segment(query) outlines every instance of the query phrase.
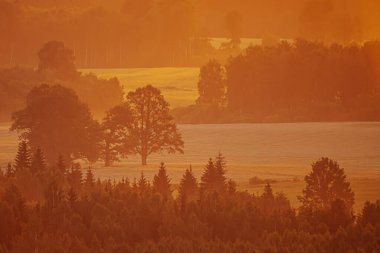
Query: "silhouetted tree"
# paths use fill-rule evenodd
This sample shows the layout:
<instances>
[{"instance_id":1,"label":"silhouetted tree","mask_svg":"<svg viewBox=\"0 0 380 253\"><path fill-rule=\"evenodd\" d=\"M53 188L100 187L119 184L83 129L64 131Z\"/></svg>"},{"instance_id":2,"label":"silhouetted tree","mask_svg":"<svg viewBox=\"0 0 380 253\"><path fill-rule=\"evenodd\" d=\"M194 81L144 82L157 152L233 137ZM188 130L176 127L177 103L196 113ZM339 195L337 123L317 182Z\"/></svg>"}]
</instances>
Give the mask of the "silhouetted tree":
<instances>
[{"instance_id":1,"label":"silhouetted tree","mask_svg":"<svg viewBox=\"0 0 380 253\"><path fill-rule=\"evenodd\" d=\"M263 195L262 193L262 198L267 199L274 199L274 196L273 191L271 185L268 183L267 183L264 188Z\"/></svg>"},{"instance_id":2,"label":"silhouetted tree","mask_svg":"<svg viewBox=\"0 0 380 253\"><path fill-rule=\"evenodd\" d=\"M93 187L95 183L95 178L93 173L91 169L92 168L88 168L87 172L86 173L84 184L89 187Z\"/></svg>"},{"instance_id":3,"label":"silhouetted tree","mask_svg":"<svg viewBox=\"0 0 380 253\"><path fill-rule=\"evenodd\" d=\"M338 199L342 200L347 209L351 210L354 203L354 194L350 188L350 184L347 180L343 169L339 166L337 162L325 157L319 160L312 165L312 172L305 177L306 187L303 191L303 195L299 197L300 200L304 208L310 208L314 210L331 208L332 203Z\"/></svg>"},{"instance_id":4,"label":"silhouetted tree","mask_svg":"<svg viewBox=\"0 0 380 253\"><path fill-rule=\"evenodd\" d=\"M165 166L163 162L161 162L158 174L155 175L153 181L153 186L155 190L159 193L166 199L171 195L171 191L170 186L171 188L170 181L170 180L166 172L166 170Z\"/></svg>"},{"instance_id":5,"label":"silhouetted tree","mask_svg":"<svg viewBox=\"0 0 380 253\"><path fill-rule=\"evenodd\" d=\"M128 104L124 103L110 109L107 113L102 123L103 137L104 138L103 143L102 158L105 162L105 166L111 166L115 161L119 161L121 157L125 157L130 151L134 145L133 141L134 139L129 136L129 129L133 121L132 114Z\"/></svg>"},{"instance_id":6,"label":"silhouetted tree","mask_svg":"<svg viewBox=\"0 0 380 253\"><path fill-rule=\"evenodd\" d=\"M30 169L31 163L31 158L30 151L28 145L26 141L21 141L19 144L17 153L16 155L14 169L15 167L16 172L25 170Z\"/></svg>"},{"instance_id":7,"label":"silhouetted tree","mask_svg":"<svg viewBox=\"0 0 380 253\"><path fill-rule=\"evenodd\" d=\"M78 163L74 164L73 164L67 176L69 185L77 192L78 192L82 185L83 175L82 173L80 164L76 164Z\"/></svg>"},{"instance_id":8,"label":"silhouetted tree","mask_svg":"<svg viewBox=\"0 0 380 253\"><path fill-rule=\"evenodd\" d=\"M198 201L199 197L199 190L197 181L192 172L192 168L190 166L190 169L187 169L184 174L180 182L179 189L179 194L178 198L180 202L181 210L184 211L186 210L186 205L191 202L195 202Z\"/></svg>"},{"instance_id":9,"label":"silhouetted tree","mask_svg":"<svg viewBox=\"0 0 380 253\"><path fill-rule=\"evenodd\" d=\"M240 38L241 36L242 31L241 22L241 17L239 13L235 11L228 12L225 18L225 27L229 35L231 48L234 49L238 48L241 42Z\"/></svg>"},{"instance_id":10,"label":"silhouetted tree","mask_svg":"<svg viewBox=\"0 0 380 253\"><path fill-rule=\"evenodd\" d=\"M380 202L378 199L376 202L372 203L367 201L363 207L361 216L359 218L359 223L365 226L368 224L370 224L375 227L376 227L376 225L380 224Z\"/></svg>"},{"instance_id":11,"label":"silhouetted tree","mask_svg":"<svg viewBox=\"0 0 380 253\"><path fill-rule=\"evenodd\" d=\"M170 114L169 105L165 100L159 89L155 88L148 84L147 86L140 88L133 92L129 92L127 96L127 102L129 103L133 117L133 123L130 128L130 136L134 138L136 145L133 149L133 152L141 155L142 162L143 166L147 164L147 157L151 154L157 152L166 151L169 153L173 153L178 152L183 153L183 142L180 134Z\"/></svg>"},{"instance_id":12,"label":"silhouetted tree","mask_svg":"<svg viewBox=\"0 0 380 253\"><path fill-rule=\"evenodd\" d=\"M225 167L226 165L224 156L220 153L218 153L220 154L216 157L215 162L210 158L205 168L201 178L201 187L203 191L203 193L210 193L217 192L221 193L225 191L227 186L226 182L225 171Z\"/></svg>"},{"instance_id":13,"label":"silhouetted tree","mask_svg":"<svg viewBox=\"0 0 380 253\"><path fill-rule=\"evenodd\" d=\"M65 47L63 43L56 41L49 41L41 48L38 54L39 60L38 70L43 72L49 71L53 73L57 78L64 80L71 80L80 76L76 70L74 62L75 57L73 51Z\"/></svg>"},{"instance_id":14,"label":"silhouetted tree","mask_svg":"<svg viewBox=\"0 0 380 253\"><path fill-rule=\"evenodd\" d=\"M44 156L42 149L38 147L34 153L32 158L31 167L31 171L32 173L36 173L39 171L44 171L46 168L46 164Z\"/></svg>"},{"instance_id":15,"label":"silhouetted tree","mask_svg":"<svg viewBox=\"0 0 380 253\"><path fill-rule=\"evenodd\" d=\"M15 175L15 171L12 165L10 164L12 163L8 163L7 165L7 169L6 170L5 175L7 178L12 177Z\"/></svg>"},{"instance_id":16,"label":"silhouetted tree","mask_svg":"<svg viewBox=\"0 0 380 253\"><path fill-rule=\"evenodd\" d=\"M89 155L94 149L93 147L97 145L97 139L89 138L93 134L89 133L89 129L92 129L95 123L87 106L80 102L74 91L59 85L50 86L45 84L34 88L29 92L26 101L26 108L13 114L13 122L11 130L16 130L22 132L22 138L28 141L32 147L41 147L45 152L47 162L53 164L56 158L61 154L67 159L81 158Z\"/></svg>"},{"instance_id":17,"label":"silhouetted tree","mask_svg":"<svg viewBox=\"0 0 380 253\"><path fill-rule=\"evenodd\" d=\"M58 158L56 165L58 170L64 174L68 173L67 172L67 169L64 158L62 155L59 155Z\"/></svg>"},{"instance_id":18,"label":"silhouetted tree","mask_svg":"<svg viewBox=\"0 0 380 253\"><path fill-rule=\"evenodd\" d=\"M224 70L222 66L215 60L210 60L207 64L201 67L199 76L198 87L199 98L198 98L197 102L201 104L210 104L218 107L224 104L225 98L225 87Z\"/></svg>"},{"instance_id":19,"label":"silhouetted tree","mask_svg":"<svg viewBox=\"0 0 380 253\"><path fill-rule=\"evenodd\" d=\"M149 183L144 175L143 171L142 173L141 171L141 175L137 183L137 186L141 194L145 193L148 189L149 187Z\"/></svg>"}]
</instances>

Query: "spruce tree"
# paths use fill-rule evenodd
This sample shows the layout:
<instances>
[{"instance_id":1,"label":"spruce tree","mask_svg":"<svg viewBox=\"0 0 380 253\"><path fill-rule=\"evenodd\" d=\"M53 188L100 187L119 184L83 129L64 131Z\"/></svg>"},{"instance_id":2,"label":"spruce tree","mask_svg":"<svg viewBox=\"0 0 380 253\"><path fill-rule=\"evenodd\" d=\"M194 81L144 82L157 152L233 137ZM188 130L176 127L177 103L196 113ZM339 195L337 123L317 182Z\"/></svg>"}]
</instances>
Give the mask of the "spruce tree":
<instances>
[{"instance_id":1,"label":"spruce tree","mask_svg":"<svg viewBox=\"0 0 380 253\"><path fill-rule=\"evenodd\" d=\"M179 198L181 206L181 209L184 211L186 209L186 205L191 202L196 201L198 200L199 194L198 184L197 181L192 172L192 168L190 166L190 169L187 169L180 182L179 191Z\"/></svg>"},{"instance_id":2,"label":"spruce tree","mask_svg":"<svg viewBox=\"0 0 380 253\"><path fill-rule=\"evenodd\" d=\"M44 171L46 168L46 164L43 152L41 149L42 148L37 148L33 156L31 164L31 171L32 173L36 173L39 171Z\"/></svg>"},{"instance_id":3,"label":"spruce tree","mask_svg":"<svg viewBox=\"0 0 380 253\"><path fill-rule=\"evenodd\" d=\"M90 187L94 186L95 182L95 178L93 173L91 169L92 168L88 168L87 173L86 171L85 185Z\"/></svg>"},{"instance_id":4,"label":"spruce tree","mask_svg":"<svg viewBox=\"0 0 380 253\"><path fill-rule=\"evenodd\" d=\"M154 176L153 182L153 186L156 191L161 194L164 198L168 198L171 193L170 186L170 180L166 172L165 166L163 162L161 162L159 170L157 175Z\"/></svg>"},{"instance_id":5,"label":"spruce tree","mask_svg":"<svg viewBox=\"0 0 380 253\"><path fill-rule=\"evenodd\" d=\"M274 196L272 188L270 184L271 183L267 183L264 188L263 195L262 193L262 198L267 199L274 199Z\"/></svg>"},{"instance_id":6,"label":"spruce tree","mask_svg":"<svg viewBox=\"0 0 380 253\"><path fill-rule=\"evenodd\" d=\"M5 174L6 177L9 178L14 176L15 174L15 172L11 164L9 163L8 162L7 168Z\"/></svg>"},{"instance_id":7,"label":"spruce tree","mask_svg":"<svg viewBox=\"0 0 380 253\"><path fill-rule=\"evenodd\" d=\"M217 157L216 156L214 164L215 168L215 181L216 179L215 185L218 191L224 191L227 187L226 178L225 173L226 175L226 163L227 165L225 158L222 153L219 153Z\"/></svg>"},{"instance_id":8,"label":"spruce tree","mask_svg":"<svg viewBox=\"0 0 380 253\"><path fill-rule=\"evenodd\" d=\"M211 191L216 187L214 187L216 172L215 173L215 168L213 160L210 158L205 168L201 178L201 188L205 191Z\"/></svg>"},{"instance_id":9,"label":"spruce tree","mask_svg":"<svg viewBox=\"0 0 380 253\"><path fill-rule=\"evenodd\" d=\"M145 177L143 172L141 172L141 174L140 178L137 183L137 186L140 192L140 193L144 192L148 189L149 185L149 184Z\"/></svg>"},{"instance_id":10,"label":"spruce tree","mask_svg":"<svg viewBox=\"0 0 380 253\"><path fill-rule=\"evenodd\" d=\"M27 143L25 142L27 141L23 141L19 143L17 154L15 160L15 165L14 167L16 172L19 171L21 171L29 169L31 165L31 157L29 148Z\"/></svg>"},{"instance_id":11,"label":"spruce tree","mask_svg":"<svg viewBox=\"0 0 380 253\"><path fill-rule=\"evenodd\" d=\"M56 166L58 167L56 168L64 174L67 174L67 170L66 166L65 161L62 155L59 155Z\"/></svg>"},{"instance_id":12,"label":"spruce tree","mask_svg":"<svg viewBox=\"0 0 380 253\"><path fill-rule=\"evenodd\" d=\"M71 168L70 172L68 174L69 183L76 191L79 190L82 184L82 175L81 166L78 164L74 164Z\"/></svg>"}]
</instances>

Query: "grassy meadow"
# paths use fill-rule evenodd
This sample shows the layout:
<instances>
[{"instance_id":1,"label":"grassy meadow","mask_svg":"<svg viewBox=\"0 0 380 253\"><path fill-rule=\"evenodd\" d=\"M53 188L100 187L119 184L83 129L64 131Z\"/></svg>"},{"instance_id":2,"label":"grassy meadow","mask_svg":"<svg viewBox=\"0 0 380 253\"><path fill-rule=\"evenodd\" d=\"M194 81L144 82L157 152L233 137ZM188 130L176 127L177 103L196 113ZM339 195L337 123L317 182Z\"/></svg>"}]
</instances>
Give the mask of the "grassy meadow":
<instances>
[{"instance_id":1,"label":"grassy meadow","mask_svg":"<svg viewBox=\"0 0 380 253\"><path fill-rule=\"evenodd\" d=\"M355 209L359 210L367 200L373 201L379 198L380 188L380 144L377 140L380 136L380 129L377 123L312 123L298 124L245 124L223 125L179 125L185 144L185 153L176 155L156 154L149 157L147 166L141 166L139 156L131 156L111 167L104 167L100 161L94 167L95 175L101 179L120 180L127 177L131 182L143 173L151 181L161 161L166 162L167 169L175 190L185 170L191 165L195 176L199 179L209 157L215 156L219 151L225 154L228 166L227 177L232 179L238 183L238 189L245 190L259 195L262 191L265 184L249 184L249 179L256 176L260 179L273 181L272 186L275 192L284 192L291 201L293 206L299 206L297 196L301 194L304 187L303 177L311 170L311 163L321 156L325 155L337 160L340 165L344 168L355 194L356 202ZM18 142L17 133L9 133L9 124L0 124L0 167L5 168L6 164L14 159ZM87 168L88 164L83 161L83 168Z\"/></svg>"},{"instance_id":2,"label":"grassy meadow","mask_svg":"<svg viewBox=\"0 0 380 253\"><path fill-rule=\"evenodd\" d=\"M102 78L108 78L117 77L124 88L126 94L130 91L132 91L139 87L141 87L150 84L160 89L165 98L170 104L172 109L173 108L190 105L194 103L198 96L197 87L199 68L186 68L169 67L165 68L139 68L117 69L81 69L80 71L84 73L93 73Z\"/></svg>"}]
</instances>

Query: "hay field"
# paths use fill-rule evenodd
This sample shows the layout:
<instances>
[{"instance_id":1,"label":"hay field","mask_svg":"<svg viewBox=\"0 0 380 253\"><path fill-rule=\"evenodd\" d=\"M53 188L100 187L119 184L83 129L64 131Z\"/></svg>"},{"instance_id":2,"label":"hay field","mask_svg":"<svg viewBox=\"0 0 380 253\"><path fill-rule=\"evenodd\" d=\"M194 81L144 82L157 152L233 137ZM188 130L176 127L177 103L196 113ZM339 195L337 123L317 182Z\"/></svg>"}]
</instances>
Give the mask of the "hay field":
<instances>
[{"instance_id":1,"label":"hay field","mask_svg":"<svg viewBox=\"0 0 380 253\"><path fill-rule=\"evenodd\" d=\"M102 78L108 78L117 77L124 88L125 93L127 93L145 85L150 84L160 89L172 108L190 105L194 103L198 96L197 87L199 68L186 68L168 67L166 68L139 68L117 69L81 69L80 71L84 73L93 73Z\"/></svg>"}]
</instances>

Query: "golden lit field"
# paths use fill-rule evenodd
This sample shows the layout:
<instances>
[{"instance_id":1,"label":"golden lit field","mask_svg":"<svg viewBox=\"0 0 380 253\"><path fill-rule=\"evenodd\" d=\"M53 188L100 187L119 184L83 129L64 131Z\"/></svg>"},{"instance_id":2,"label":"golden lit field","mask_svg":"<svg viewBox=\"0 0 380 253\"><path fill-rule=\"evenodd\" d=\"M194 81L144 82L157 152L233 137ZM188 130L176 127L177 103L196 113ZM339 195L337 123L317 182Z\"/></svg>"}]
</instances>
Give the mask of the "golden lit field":
<instances>
[{"instance_id":1,"label":"golden lit field","mask_svg":"<svg viewBox=\"0 0 380 253\"><path fill-rule=\"evenodd\" d=\"M172 108L193 104L198 95L197 90L197 85L199 72L199 68L173 68L170 67L166 68L139 68L117 69L85 69L79 70L85 73L93 73L102 78L108 78L117 77L123 86L126 94L127 93L145 85L150 84L160 89L168 102L169 102Z\"/></svg>"},{"instance_id":2,"label":"golden lit field","mask_svg":"<svg viewBox=\"0 0 380 253\"><path fill-rule=\"evenodd\" d=\"M321 156L327 156L336 160L345 170L356 196L356 210L360 209L366 200L372 201L379 199L380 193L380 133L379 123L296 123L292 124L244 124L222 125L179 125L185 144L185 155L153 155L148 158L148 165L143 167L139 163L139 157L132 156L110 168L104 168L101 163L95 164L95 175L102 179L120 180L124 177L132 181L140 176L141 172L150 180L157 171L159 163L164 160L167 164L168 173L174 184L178 183L184 171L191 164L195 175L200 178L203 168L209 157L213 157L220 151L227 157L228 169L227 176L239 183L238 188L257 194L262 191L264 185L248 185L249 178L256 176L261 179L271 179L277 181L272 184L274 191L282 191L288 196L294 206L298 205L297 196L301 194L304 185L303 178L311 169L310 164ZM17 134L8 132L9 124L1 124L0 129L0 166L4 167L6 163L13 160L17 145Z\"/></svg>"}]
</instances>

